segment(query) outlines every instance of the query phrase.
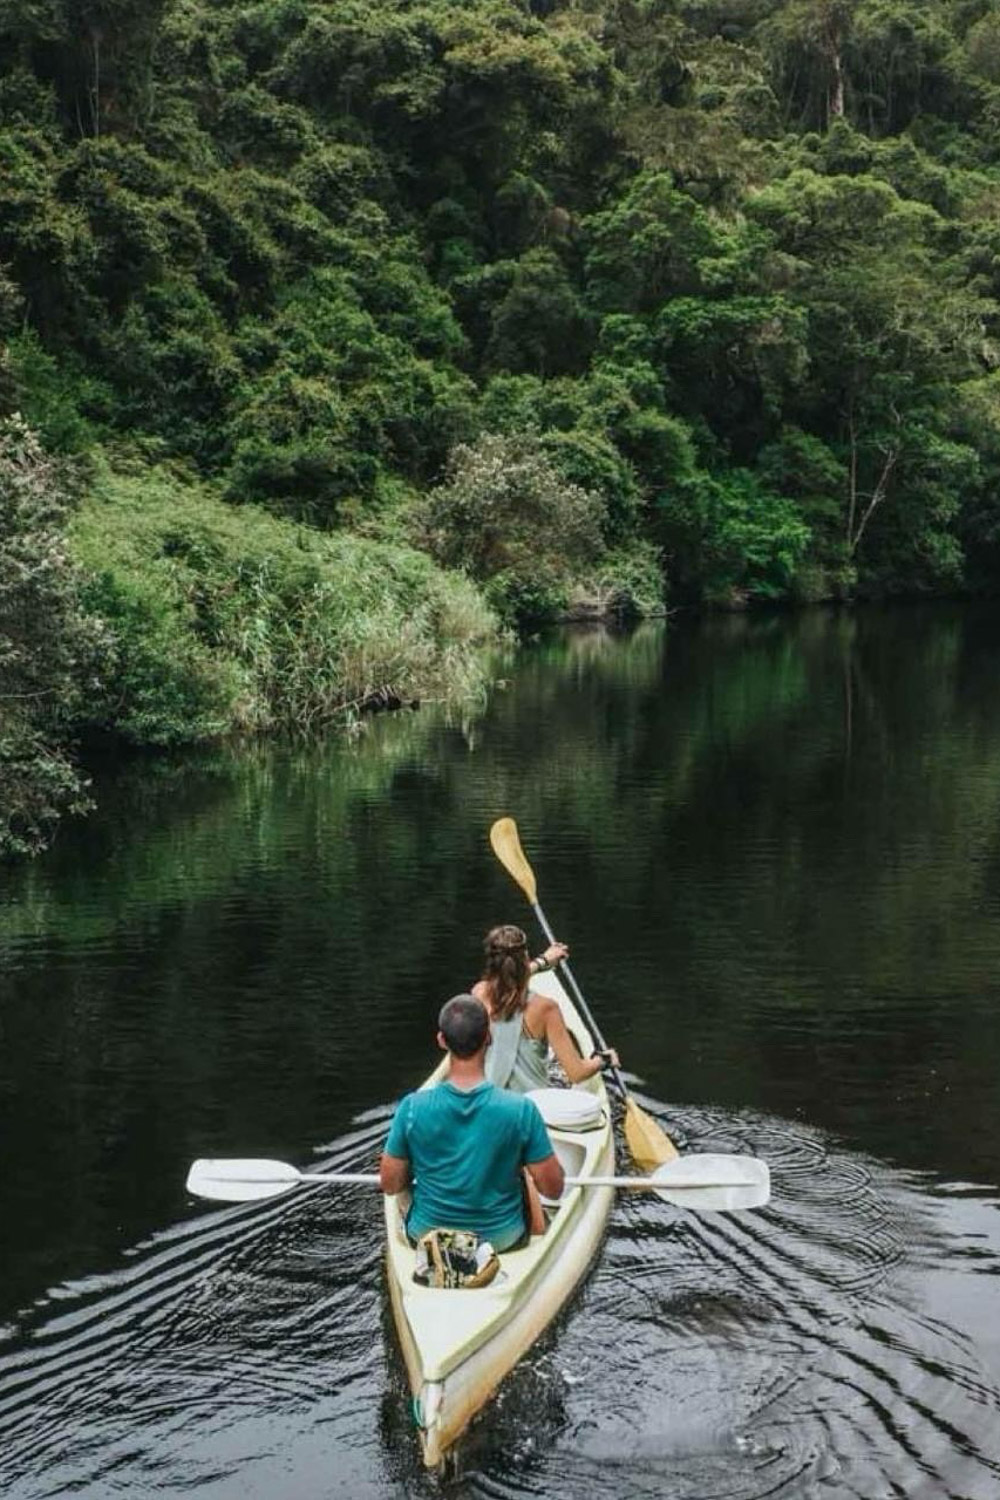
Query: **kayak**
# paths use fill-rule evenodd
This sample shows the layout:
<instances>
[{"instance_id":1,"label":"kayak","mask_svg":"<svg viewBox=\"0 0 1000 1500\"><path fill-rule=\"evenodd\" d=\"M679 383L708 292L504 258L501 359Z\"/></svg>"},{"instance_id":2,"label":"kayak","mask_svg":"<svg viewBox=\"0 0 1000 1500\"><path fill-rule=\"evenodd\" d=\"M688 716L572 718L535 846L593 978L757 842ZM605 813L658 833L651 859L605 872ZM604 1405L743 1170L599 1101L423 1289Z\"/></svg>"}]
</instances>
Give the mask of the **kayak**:
<instances>
[{"instance_id":1,"label":"kayak","mask_svg":"<svg viewBox=\"0 0 1000 1500\"><path fill-rule=\"evenodd\" d=\"M488 1285L474 1289L433 1289L414 1282L415 1252L404 1231L405 1195L385 1198L387 1273L394 1320L413 1396L413 1408L425 1466L439 1468L456 1442L505 1377L559 1312L593 1263L603 1238L615 1193L611 1186L568 1186L557 1204L547 1205L548 1228L523 1248L501 1253L499 1272ZM567 1175L585 1178L614 1175L614 1147L611 1110L601 1074L569 1090L545 1091L539 1097L553 1147ZM596 1044L554 971L533 978L532 988L556 1001L583 1056L589 1058ZM571 1106L577 1094L590 1093L594 1107L579 1112L594 1118L580 1129L573 1120L574 1109L549 1109L545 1099L558 1091ZM432 1088L444 1074L447 1060L422 1085Z\"/></svg>"}]
</instances>

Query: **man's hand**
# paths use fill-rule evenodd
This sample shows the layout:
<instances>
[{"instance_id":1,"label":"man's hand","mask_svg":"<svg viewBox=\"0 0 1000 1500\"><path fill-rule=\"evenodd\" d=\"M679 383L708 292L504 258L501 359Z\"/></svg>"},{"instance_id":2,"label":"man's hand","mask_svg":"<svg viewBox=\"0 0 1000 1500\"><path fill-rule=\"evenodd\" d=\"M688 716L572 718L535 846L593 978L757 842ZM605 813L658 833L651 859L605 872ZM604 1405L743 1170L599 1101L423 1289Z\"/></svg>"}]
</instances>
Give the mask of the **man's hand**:
<instances>
[{"instance_id":1,"label":"man's hand","mask_svg":"<svg viewBox=\"0 0 1000 1500\"><path fill-rule=\"evenodd\" d=\"M409 1159L392 1156L383 1152L379 1166L379 1183L382 1193L388 1196L394 1196L410 1186L411 1177Z\"/></svg>"}]
</instances>

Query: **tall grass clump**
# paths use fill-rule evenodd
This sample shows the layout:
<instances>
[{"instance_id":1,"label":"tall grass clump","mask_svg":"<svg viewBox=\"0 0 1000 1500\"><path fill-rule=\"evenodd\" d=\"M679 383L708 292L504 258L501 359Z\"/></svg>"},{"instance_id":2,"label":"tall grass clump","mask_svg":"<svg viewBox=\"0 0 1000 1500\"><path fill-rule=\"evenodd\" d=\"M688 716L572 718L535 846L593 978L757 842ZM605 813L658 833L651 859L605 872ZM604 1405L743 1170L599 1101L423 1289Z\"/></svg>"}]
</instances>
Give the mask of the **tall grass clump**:
<instances>
[{"instance_id":1,"label":"tall grass clump","mask_svg":"<svg viewBox=\"0 0 1000 1500\"><path fill-rule=\"evenodd\" d=\"M497 638L497 621L473 583L461 576L449 575L423 554L404 546L312 530L248 505L232 508L211 489L153 467L125 473L104 468L73 522L69 544L87 579L85 603L112 634L114 663L105 691L90 704L89 721L140 744L159 745L207 740L230 732L312 727L374 704L470 692L482 683L483 648Z\"/></svg>"}]
</instances>

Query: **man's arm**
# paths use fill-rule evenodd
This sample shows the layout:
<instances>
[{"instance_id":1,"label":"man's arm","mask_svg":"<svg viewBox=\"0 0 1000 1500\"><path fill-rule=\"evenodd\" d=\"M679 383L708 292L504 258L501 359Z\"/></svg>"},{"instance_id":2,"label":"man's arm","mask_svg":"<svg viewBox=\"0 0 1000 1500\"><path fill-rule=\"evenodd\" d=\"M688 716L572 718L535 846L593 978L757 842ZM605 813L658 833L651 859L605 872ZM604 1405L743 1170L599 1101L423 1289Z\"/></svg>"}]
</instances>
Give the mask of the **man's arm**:
<instances>
[{"instance_id":1,"label":"man's arm","mask_svg":"<svg viewBox=\"0 0 1000 1500\"><path fill-rule=\"evenodd\" d=\"M554 1151L540 1112L534 1102L525 1098L523 1102L524 1114L523 1125L526 1135L523 1160L527 1170L541 1194L546 1197L557 1199L561 1196L564 1183L563 1169Z\"/></svg>"},{"instance_id":2,"label":"man's arm","mask_svg":"<svg viewBox=\"0 0 1000 1500\"><path fill-rule=\"evenodd\" d=\"M564 1171L556 1155L552 1153L540 1161L527 1163L527 1170L539 1191L544 1197L555 1199L561 1198L564 1182Z\"/></svg>"},{"instance_id":3,"label":"man's arm","mask_svg":"<svg viewBox=\"0 0 1000 1500\"><path fill-rule=\"evenodd\" d=\"M408 1147L408 1124L412 1096L408 1095L401 1101L394 1114L379 1164L379 1181L381 1190L385 1195L394 1196L410 1186L411 1174Z\"/></svg>"},{"instance_id":4,"label":"man's arm","mask_svg":"<svg viewBox=\"0 0 1000 1500\"><path fill-rule=\"evenodd\" d=\"M410 1161L406 1158L383 1153L380 1159L379 1170L379 1185L383 1194L391 1196L398 1194L411 1185Z\"/></svg>"}]
</instances>

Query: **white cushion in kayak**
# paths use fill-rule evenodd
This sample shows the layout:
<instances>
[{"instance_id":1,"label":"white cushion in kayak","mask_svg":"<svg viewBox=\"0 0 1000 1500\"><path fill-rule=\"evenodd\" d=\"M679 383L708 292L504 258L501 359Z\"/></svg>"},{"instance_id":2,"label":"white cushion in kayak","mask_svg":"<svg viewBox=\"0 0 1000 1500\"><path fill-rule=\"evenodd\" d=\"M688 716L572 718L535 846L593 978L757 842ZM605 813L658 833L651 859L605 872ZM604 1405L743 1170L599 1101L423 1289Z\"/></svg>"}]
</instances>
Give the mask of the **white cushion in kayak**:
<instances>
[{"instance_id":1,"label":"white cushion in kayak","mask_svg":"<svg viewBox=\"0 0 1000 1500\"><path fill-rule=\"evenodd\" d=\"M586 1090L551 1088L530 1090L526 1096L536 1104L546 1125L556 1129L573 1131L592 1128L601 1122L602 1115L600 1099Z\"/></svg>"}]
</instances>

